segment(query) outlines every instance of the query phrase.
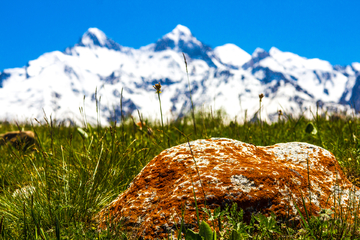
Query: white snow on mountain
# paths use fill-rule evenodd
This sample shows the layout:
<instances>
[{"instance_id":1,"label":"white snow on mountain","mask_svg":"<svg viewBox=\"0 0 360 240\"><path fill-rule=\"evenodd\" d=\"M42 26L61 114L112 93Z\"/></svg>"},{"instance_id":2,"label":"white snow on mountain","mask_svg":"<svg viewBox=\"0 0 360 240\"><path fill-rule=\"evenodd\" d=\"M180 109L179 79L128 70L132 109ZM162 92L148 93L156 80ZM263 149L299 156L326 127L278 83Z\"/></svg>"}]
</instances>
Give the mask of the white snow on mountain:
<instances>
[{"instance_id":1,"label":"white snow on mountain","mask_svg":"<svg viewBox=\"0 0 360 240\"><path fill-rule=\"evenodd\" d=\"M262 118L269 121L277 119L277 112L280 108L286 113L294 115L304 113L311 117L310 110L315 111L317 106L330 111L349 111L351 102L360 103L359 91L360 81L359 73L360 63L354 63L348 66L332 66L329 62L318 59L308 59L289 52L283 52L274 47L268 52L259 48L251 55L233 44L227 44L213 49L196 38L186 26L178 25L174 30L162 37L156 42L137 49L122 46L106 36L100 29L92 28L85 32L78 43L62 52L58 51L43 54L38 59L32 60L24 67L4 70L0 75L0 103L2 107L0 114L0 120L13 120L22 121L43 118L44 112L56 119L81 124L84 118L80 113L79 107L85 112L87 121L93 124L99 119L103 125L115 119L120 120L120 96L123 88L123 112L137 116L137 108L145 118L160 120L159 103L153 85L161 81L162 86L161 103L165 119L175 119L190 112L190 104L188 83L190 80L193 100L196 108L223 109L231 119L237 116L239 121L244 120L246 112L247 120L258 117L259 103L259 94L264 93L265 97L262 102ZM182 52L187 58L188 79ZM99 112L95 111L98 99Z\"/></svg>"},{"instance_id":2,"label":"white snow on mountain","mask_svg":"<svg viewBox=\"0 0 360 240\"><path fill-rule=\"evenodd\" d=\"M165 35L163 38L172 40L176 46L179 45L179 42L182 41L186 43L192 42L198 45L201 45L201 42L199 41L194 37L192 35L191 31L186 27L181 25L177 25L175 29L171 32Z\"/></svg>"},{"instance_id":3,"label":"white snow on mountain","mask_svg":"<svg viewBox=\"0 0 360 240\"><path fill-rule=\"evenodd\" d=\"M351 63L353 64L351 65L354 70L358 72L360 72L360 63L356 62L355 63Z\"/></svg>"},{"instance_id":4,"label":"white snow on mountain","mask_svg":"<svg viewBox=\"0 0 360 240\"><path fill-rule=\"evenodd\" d=\"M320 100L327 102L331 101L335 102L339 101L345 89L345 85L348 79L343 75L337 73L329 62L318 59L307 59L289 52L283 52L273 46L269 52L270 56L274 59L273 68L269 66L272 69L290 76L297 82L299 86L307 90L311 94ZM308 88L309 84L313 87ZM270 61L271 57L266 59Z\"/></svg>"},{"instance_id":5,"label":"white snow on mountain","mask_svg":"<svg viewBox=\"0 0 360 240\"><path fill-rule=\"evenodd\" d=\"M188 28L184 26L179 24L170 33L166 34L160 39L157 42L154 49L156 51L161 51L167 49L171 49L177 51L183 51L185 47L185 49L202 48L203 46L202 42L200 42L197 38L193 36L191 32Z\"/></svg>"},{"instance_id":6,"label":"white snow on mountain","mask_svg":"<svg viewBox=\"0 0 360 240\"><path fill-rule=\"evenodd\" d=\"M224 44L226 45L216 47L214 50L215 55L220 59L222 63L238 67L239 68L245 63L249 61L251 59L251 55L246 52L237 46L233 44Z\"/></svg>"},{"instance_id":7,"label":"white snow on mountain","mask_svg":"<svg viewBox=\"0 0 360 240\"><path fill-rule=\"evenodd\" d=\"M87 32L88 33L85 33L81 39L81 43L85 46L89 46L90 47L95 45L104 46L105 46L107 39L106 35L100 30L96 28L89 28Z\"/></svg>"}]
</instances>

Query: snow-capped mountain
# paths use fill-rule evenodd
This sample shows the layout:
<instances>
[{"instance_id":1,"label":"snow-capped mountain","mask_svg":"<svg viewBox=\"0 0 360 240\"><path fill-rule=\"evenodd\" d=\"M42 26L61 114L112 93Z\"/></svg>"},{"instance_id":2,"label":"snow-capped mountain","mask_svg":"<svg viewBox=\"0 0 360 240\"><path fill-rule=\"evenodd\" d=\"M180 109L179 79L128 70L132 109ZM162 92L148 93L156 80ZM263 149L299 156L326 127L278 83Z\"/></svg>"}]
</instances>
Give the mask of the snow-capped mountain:
<instances>
[{"instance_id":1,"label":"snow-capped mountain","mask_svg":"<svg viewBox=\"0 0 360 240\"><path fill-rule=\"evenodd\" d=\"M154 120L160 118L158 98L152 86L158 82L162 84L161 102L165 118L176 118L190 111L189 86L190 80L193 101L198 108L202 106L225 110L231 118L237 116L240 121L247 111L248 121L259 109L259 94L264 93L262 117L268 120L276 119L277 110L281 109L286 113L299 114L310 109L314 112L317 106L330 110L349 110L351 106L355 106L356 110L360 110L360 62L347 66L332 66L329 62L318 59L308 59L289 52L283 52L274 47L268 52L259 48L251 55L233 44L226 44L213 49L193 36L187 27L178 25L175 29L152 44L136 49L123 46L110 39L98 28L88 28L78 43L62 52L58 51L43 54L38 59L30 61L24 67L4 70L0 75L0 103L2 107L0 114L0 120L15 120L22 121L35 118L42 119L44 112L59 120L67 120L80 124L83 118L78 108L84 110L88 122L95 124L97 117L103 124L115 119L120 120L120 105L121 89L123 89L123 112L130 114L137 109L146 117ZM182 52L187 57L189 80L188 80ZM96 102L97 98L100 111L96 112Z\"/></svg>"}]
</instances>

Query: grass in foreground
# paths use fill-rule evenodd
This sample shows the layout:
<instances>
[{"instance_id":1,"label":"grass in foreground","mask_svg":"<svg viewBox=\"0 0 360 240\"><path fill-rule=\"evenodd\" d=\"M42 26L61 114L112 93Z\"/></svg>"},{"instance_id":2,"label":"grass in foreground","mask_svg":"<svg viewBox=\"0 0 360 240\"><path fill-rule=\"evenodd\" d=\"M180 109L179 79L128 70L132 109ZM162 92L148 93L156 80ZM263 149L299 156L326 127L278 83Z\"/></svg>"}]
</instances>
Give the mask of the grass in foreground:
<instances>
[{"instance_id":1,"label":"grass in foreground","mask_svg":"<svg viewBox=\"0 0 360 240\"><path fill-rule=\"evenodd\" d=\"M257 145L270 145L282 142L298 141L311 143L322 147L334 153L347 177L356 185L360 187L360 152L359 143L360 131L359 120L354 118L340 118L329 121L317 115L311 122L303 117L298 118L284 117L271 124L257 121L238 124L235 120L225 125L223 116L219 110L217 113L199 112L194 116L197 130L195 135L192 115L164 125L143 120L147 124L141 129L129 118L122 124L104 128L87 126L81 129L74 127L66 127L51 120L40 126L20 125L23 129L35 131L39 145L25 152L19 151L10 146L1 146L0 151L0 239L126 239L132 234L123 232L119 228L116 237L109 231L98 232L92 219L99 210L119 195L149 161L167 147L187 142L186 135L191 140L214 137L226 137ZM261 215L255 216L249 226L241 221L241 212L230 208L207 213L214 227L219 228L219 223L222 231L217 232L217 239L302 239L359 239L359 224L347 225L339 216L332 218L326 213L321 217L314 217L305 220L300 228L278 224L275 216L267 218ZM18 126L1 124L0 132L18 130ZM199 239L195 232L195 237L190 239ZM316 128L316 133L310 125ZM146 128L151 126L152 130Z\"/></svg>"}]
</instances>

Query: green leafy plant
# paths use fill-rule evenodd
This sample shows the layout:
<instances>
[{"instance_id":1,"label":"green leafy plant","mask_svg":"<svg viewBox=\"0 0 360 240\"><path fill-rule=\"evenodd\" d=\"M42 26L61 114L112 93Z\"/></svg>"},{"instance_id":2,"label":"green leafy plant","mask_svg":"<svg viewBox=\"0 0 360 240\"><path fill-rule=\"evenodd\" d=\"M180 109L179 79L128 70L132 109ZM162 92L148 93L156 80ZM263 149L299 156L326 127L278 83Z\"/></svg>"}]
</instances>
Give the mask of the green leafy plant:
<instances>
[{"instance_id":1,"label":"green leafy plant","mask_svg":"<svg viewBox=\"0 0 360 240\"><path fill-rule=\"evenodd\" d=\"M309 122L306 127L305 130L306 133L315 135L317 134L317 130L313 123Z\"/></svg>"},{"instance_id":2,"label":"green leafy plant","mask_svg":"<svg viewBox=\"0 0 360 240\"><path fill-rule=\"evenodd\" d=\"M195 232L191 230L187 230L185 238L187 240L216 240L216 232L211 230L211 228L206 222L202 221L199 228L200 228L198 233L195 233Z\"/></svg>"},{"instance_id":3,"label":"green leafy plant","mask_svg":"<svg viewBox=\"0 0 360 240\"><path fill-rule=\"evenodd\" d=\"M254 224L261 233L261 237L266 237L273 238L275 233L281 234L280 228L276 221L276 217L273 212L272 212L270 216L268 217L262 214L258 214L255 218L257 220L258 224Z\"/></svg>"}]
</instances>

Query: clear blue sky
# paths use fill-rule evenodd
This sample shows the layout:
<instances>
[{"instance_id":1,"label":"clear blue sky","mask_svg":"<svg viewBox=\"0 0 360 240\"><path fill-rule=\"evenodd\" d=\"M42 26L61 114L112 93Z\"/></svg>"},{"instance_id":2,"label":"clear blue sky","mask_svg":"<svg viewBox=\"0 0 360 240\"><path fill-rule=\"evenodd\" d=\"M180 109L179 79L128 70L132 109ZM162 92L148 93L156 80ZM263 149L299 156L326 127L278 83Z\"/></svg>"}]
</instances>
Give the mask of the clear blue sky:
<instances>
[{"instance_id":1,"label":"clear blue sky","mask_svg":"<svg viewBox=\"0 0 360 240\"><path fill-rule=\"evenodd\" d=\"M187 26L197 38L212 47L220 46L226 43L233 43L251 54L258 46L268 51L273 45L283 51L289 51L308 58L318 58L330 61L331 64L347 65L353 62L360 62L360 1L356 0L348 1L329 0L273 1L266 0L202 1L191 1L183 0L179 1L163 0L158 1L138 0L59 0L52 1L43 0L5 0L0 3L1 14L0 29L0 71L7 68L22 67L30 60L35 59L44 53L56 50L63 51L66 47L74 45L89 27L96 27L104 31L106 35L122 45L137 48L154 42L180 24Z\"/></svg>"}]
</instances>

